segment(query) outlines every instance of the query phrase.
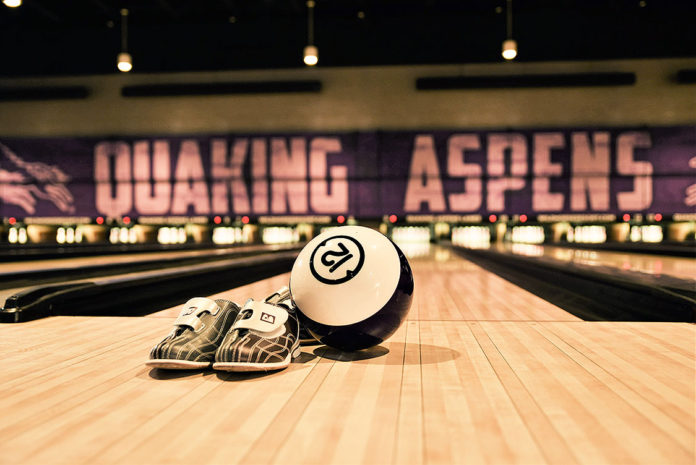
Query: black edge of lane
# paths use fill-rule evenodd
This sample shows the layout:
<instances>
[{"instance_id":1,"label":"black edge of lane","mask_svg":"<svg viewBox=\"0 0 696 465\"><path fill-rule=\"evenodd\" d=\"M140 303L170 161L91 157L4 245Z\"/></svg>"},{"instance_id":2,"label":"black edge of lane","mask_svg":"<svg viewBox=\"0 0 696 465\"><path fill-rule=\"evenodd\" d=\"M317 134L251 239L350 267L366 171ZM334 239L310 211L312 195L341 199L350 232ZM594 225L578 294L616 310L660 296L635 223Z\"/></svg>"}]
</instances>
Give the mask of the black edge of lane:
<instances>
[{"instance_id":1,"label":"black edge of lane","mask_svg":"<svg viewBox=\"0 0 696 465\"><path fill-rule=\"evenodd\" d=\"M199 255L182 257L175 255L167 257L155 257L151 259L117 263L108 263L108 257L104 257L105 263L96 263L78 267L60 266L37 270L25 270L6 272L0 272L0 289L6 289L28 285L46 284L59 281L63 282L68 280L88 278L96 276L106 276L130 272L142 271L177 266L192 265L202 263L249 256L264 252L288 250L293 250L297 248L297 244L291 245L280 245L270 246L266 245L231 247L229 254L221 253L221 249L213 249L208 253L201 252ZM161 251L165 253L172 251Z\"/></svg>"},{"instance_id":2,"label":"black edge of lane","mask_svg":"<svg viewBox=\"0 0 696 465\"><path fill-rule=\"evenodd\" d=\"M696 322L696 290L685 281L674 278L670 281L652 282L637 279L629 273L611 272L597 272L570 264L521 256L490 250L478 250L449 246L457 253L485 269L585 320L594 321L631 321Z\"/></svg>"},{"instance_id":3,"label":"black edge of lane","mask_svg":"<svg viewBox=\"0 0 696 465\"><path fill-rule=\"evenodd\" d=\"M8 298L5 307L0 310L0 322L9 323L22 322L54 315L108 316L140 316L182 303L191 297L209 295L289 271L300 250L269 253L253 257L235 258L212 264L201 264L160 271L140 272L133 276L116 277L86 282L30 288Z\"/></svg>"}]
</instances>

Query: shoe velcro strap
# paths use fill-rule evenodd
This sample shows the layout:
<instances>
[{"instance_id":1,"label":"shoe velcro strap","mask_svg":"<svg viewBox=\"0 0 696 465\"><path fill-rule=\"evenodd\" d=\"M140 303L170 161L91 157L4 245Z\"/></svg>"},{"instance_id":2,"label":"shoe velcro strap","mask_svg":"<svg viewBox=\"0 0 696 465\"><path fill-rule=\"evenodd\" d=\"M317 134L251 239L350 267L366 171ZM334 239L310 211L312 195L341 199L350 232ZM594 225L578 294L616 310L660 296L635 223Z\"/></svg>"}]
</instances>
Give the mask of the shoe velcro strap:
<instances>
[{"instance_id":1,"label":"shoe velcro strap","mask_svg":"<svg viewBox=\"0 0 696 465\"><path fill-rule=\"evenodd\" d=\"M276 304L287 301L291 299L291 295L288 287L284 286L273 294L265 299L265 302Z\"/></svg>"},{"instance_id":2,"label":"shoe velcro strap","mask_svg":"<svg viewBox=\"0 0 696 465\"><path fill-rule=\"evenodd\" d=\"M221 309L214 300L200 297L196 297L191 299L184 304L180 314L173 324L176 326L187 326L197 331L203 324L199 317L203 312L208 312L214 315Z\"/></svg>"},{"instance_id":3,"label":"shoe velcro strap","mask_svg":"<svg viewBox=\"0 0 696 465\"><path fill-rule=\"evenodd\" d=\"M241 309L240 314L251 309L250 315L245 318L240 319L235 322L233 329L247 329L264 333L272 332L282 327L288 319L288 314L287 310L281 307L264 302L250 301Z\"/></svg>"}]
</instances>

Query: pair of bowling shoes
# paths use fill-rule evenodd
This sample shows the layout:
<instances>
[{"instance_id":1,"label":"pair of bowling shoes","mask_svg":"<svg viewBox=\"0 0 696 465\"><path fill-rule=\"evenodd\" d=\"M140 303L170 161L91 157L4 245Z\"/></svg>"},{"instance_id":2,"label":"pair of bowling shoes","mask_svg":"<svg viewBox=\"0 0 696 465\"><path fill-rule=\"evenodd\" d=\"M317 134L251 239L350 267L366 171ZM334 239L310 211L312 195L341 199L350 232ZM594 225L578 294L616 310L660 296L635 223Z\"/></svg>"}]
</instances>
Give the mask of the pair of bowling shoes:
<instances>
[{"instance_id":1,"label":"pair of bowling shoes","mask_svg":"<svg viewBox=\"0 0 696 465\"><path fill-rule=\"evenodd\" d=\"M153 367L171 369L195 369L212 367L217 370L230 371L268 371L286 368L292 360L300 354L300 326L288 288L284 287L261 302L249 299L241 309L235 302L197 297L186 302L170 334L153 348L146 364Z\"/></svg>"}]
</instances>

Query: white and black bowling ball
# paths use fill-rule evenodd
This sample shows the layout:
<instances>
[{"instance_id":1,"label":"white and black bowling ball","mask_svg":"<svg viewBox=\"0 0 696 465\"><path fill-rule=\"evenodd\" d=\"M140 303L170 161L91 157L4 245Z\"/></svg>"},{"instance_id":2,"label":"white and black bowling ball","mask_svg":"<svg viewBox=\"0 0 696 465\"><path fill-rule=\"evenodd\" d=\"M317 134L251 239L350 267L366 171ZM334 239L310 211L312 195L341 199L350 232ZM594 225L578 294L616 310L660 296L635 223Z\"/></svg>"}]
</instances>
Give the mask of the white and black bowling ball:
<instances>
[{"instance_id":1,"label":"white and black bowling ball","mask_svg":"<svg viewBox=\"0 0 696 465\"><path fill-rule=\"evenodd\" d=\"M394 333L405 319L411 306L414 288L414 280L408 261L401 251L390 239L370 228L358 226L346 226L333 229L317 236L304 247L293 265L290 281L290 290L302 323L317 340L338 350L353 351L367 348L380 344Z\"/></svg>"}]
</instances>

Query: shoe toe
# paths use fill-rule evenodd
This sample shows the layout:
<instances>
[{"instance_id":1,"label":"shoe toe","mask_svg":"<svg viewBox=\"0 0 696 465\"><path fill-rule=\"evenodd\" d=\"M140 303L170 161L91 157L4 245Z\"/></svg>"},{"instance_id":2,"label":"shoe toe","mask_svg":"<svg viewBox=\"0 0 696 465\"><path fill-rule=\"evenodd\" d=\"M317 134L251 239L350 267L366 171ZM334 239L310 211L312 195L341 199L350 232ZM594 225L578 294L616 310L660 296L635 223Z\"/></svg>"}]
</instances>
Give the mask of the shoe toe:
<instances>
[{"instance_id":1,"label":"shoe toe","mask_svg":"<svg viewBox=\"0 0 696 465\"><path fill-rule=\"evenodd\" d=\"M239 362L256 364L259 363L275 363L283 361L287 355L287 349L285 345L276 340L280 338L268 339L253 337L249 333L240 337L235 337L230 341L224 341L217 351L215 357L215 362L228 363L235 363Z\"/></svg>"}]
</instances>

